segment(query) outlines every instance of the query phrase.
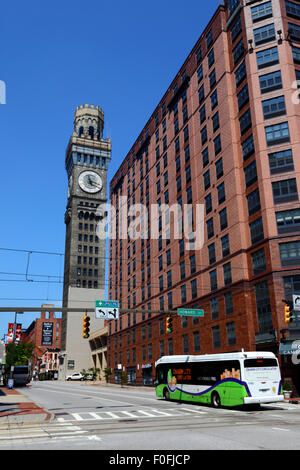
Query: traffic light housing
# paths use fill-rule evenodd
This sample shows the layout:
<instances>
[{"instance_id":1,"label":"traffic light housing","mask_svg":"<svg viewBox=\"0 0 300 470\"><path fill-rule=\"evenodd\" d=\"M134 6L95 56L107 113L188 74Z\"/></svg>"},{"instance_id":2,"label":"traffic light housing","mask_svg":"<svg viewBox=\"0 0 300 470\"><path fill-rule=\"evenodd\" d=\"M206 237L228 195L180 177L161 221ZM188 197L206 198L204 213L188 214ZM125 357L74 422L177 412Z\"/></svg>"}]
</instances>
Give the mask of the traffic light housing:
<instances>
[{"instance_id":1,"label":"traffic light housing","mask_svg":"<svg viewBox=\"0 0 300 470\"><path fill-rule=\"evenodd\" d=\"M285 321L286 323L290 323L291 321L291 310L290 306L286 304L284 308Z\"/></svg>"},{"instance_id":2,"label":"traffic light housing","mask_svg":"<svg viewBox=\"0 0 300 470\"><path fill-rule=\"evenodd\" d=\"M166 319L166 333L172 333L173 329L173 320L171 316L168 316Z\"/></svg>"},{"instance_id":3,"label":"traffic light housing","mask_svg":"<svg viewBox=\"0 0 300 470\"><path fill-rule=\"evenodd\" d=\"M90 334L90 318L86 313L83 318L83 338L85 339L89 338Z\"/></svg>"}]
</instances>

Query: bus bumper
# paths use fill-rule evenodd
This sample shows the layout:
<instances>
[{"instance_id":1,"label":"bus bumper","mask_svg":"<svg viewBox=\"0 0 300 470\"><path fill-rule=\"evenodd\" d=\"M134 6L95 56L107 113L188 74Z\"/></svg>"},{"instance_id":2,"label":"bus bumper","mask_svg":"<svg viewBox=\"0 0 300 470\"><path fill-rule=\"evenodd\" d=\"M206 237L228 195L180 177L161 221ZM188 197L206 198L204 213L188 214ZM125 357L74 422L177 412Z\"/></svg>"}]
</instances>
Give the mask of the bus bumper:
<instances>
[{"instance_id":1,"label":"bus bumper","mask_svg":"<svg viewBox=\"0 0 300 470\"><path fill-rule=\"evenodd\" d=\"M267 403L281 402L284 401L284 396L282 395L276 395L278 396L274 396L256 397L244 397L244 404Z\"/></svg>"}]
</instances>

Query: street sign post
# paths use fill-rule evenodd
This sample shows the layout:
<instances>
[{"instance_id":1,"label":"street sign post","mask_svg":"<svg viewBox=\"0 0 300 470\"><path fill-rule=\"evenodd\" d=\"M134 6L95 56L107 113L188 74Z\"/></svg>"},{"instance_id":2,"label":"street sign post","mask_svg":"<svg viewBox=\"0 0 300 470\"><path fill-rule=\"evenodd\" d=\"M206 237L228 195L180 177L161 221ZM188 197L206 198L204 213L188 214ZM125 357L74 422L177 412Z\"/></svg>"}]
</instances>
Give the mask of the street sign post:
<instances>
[{"instance_id":1,"label":"street sign post","mask_svg":"<svg viewBox=\"0 0 300 470\"><path fill-rule=\"evenodd\" d=\"M204 317L204 310L198 309L188 309L181 308L177 309L177 314L180 316L189 316L200 317Z\"/></svg>"},{"instance_id":2,"label":"street sign post","mask_svg":"<svg viewBox=\"0 0 300 470\"><path fill-rule=\"evenodd\" d=\"M293 295L293 309L296 311L300 311L300 295Z\"/></svg>"},{"instance_id":3,"label":"street sign post","mask_svg":"<svg viewBox=\"0 0 300 470\"><path fill-rule=\"evenodd\" d=\"M99 319L115 320L119 318L119 301L112 301L96 300L95 303L95 317Z\"/></svg>"}]
</instances>

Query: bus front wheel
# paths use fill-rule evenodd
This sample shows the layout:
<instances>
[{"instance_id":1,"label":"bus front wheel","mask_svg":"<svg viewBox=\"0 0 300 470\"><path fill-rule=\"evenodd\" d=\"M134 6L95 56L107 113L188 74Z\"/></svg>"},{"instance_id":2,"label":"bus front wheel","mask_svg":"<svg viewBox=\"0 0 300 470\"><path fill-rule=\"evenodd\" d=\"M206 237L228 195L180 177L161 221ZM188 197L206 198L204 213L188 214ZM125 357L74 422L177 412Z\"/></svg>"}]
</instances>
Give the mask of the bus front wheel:
<instances>
[{"instance_id":1,"label":"bus front wheel","mask_svg":"<svg viewBox=\"0 0 300 470\"><path fill-rule=\"evenodd\" d=\"M169 401L170 399L170 394L168 389L166 387L164 390L164 396L165 400Z\"/></svg>"},{"instance_id":2,"label":"bus front wheel","mask_svg":"<svg viewBox=\"0 0 300 470\"><path fill-rule=\"evenodd\" d=\"M213 392L211 396L211 402L214 408L220 408L221 404L221 402L219 394L217 392Z\"/></svg>"}]
</instances>

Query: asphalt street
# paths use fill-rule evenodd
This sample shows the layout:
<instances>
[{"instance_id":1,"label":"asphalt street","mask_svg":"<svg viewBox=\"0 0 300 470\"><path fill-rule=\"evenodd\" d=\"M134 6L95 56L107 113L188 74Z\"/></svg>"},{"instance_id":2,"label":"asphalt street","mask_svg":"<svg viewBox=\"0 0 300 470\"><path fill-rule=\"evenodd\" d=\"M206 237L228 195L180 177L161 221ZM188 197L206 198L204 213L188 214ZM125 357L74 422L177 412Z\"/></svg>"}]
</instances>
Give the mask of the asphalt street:
<instances>
[{"instance_id":1,"label":"asphalt street","mask_svg":"<svg viewBox=\"0 0 300 470\"><path fill-rule=\"evenodd\" d=\"M37 382L22 391L29 399L52 413L53 419L49 423L36 425L12 426L8 429L0 428L0 449L54 450L63 449L67 450L76 449L113 451L118 450L136 451L147 450L270 450L300 450L300 405L286 403L262 405L259 409L248 408L234 409L216 409L209 406L174 402L156 398L154 389L123 387L108 385L94 385L90 383L50 382Z\"/></svg>"}]
</instances>

